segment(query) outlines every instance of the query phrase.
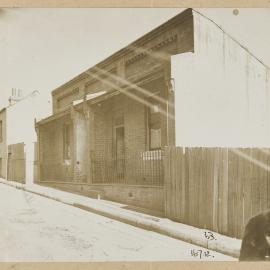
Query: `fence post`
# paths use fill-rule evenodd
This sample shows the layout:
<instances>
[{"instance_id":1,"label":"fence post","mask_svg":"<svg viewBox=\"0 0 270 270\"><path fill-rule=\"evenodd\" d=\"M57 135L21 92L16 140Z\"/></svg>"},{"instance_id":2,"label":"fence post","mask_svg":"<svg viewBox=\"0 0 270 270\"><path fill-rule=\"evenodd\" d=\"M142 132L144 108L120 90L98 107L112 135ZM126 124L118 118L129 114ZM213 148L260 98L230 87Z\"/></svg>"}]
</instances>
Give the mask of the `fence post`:
<instances>
[{"instance_id":1,"label":"fence post","mask_svg":"<svg viewBox=\"0 0 270 270\"><path fill-rule=\"evenodd\" d=\"M165 217L169 217L170 215L168 209L168 196L167 191L168 193L169 169L169 154L170 148L167 146L165 146L164 149L164 153L162 165L163 167L163 174L162 176L163 180L163 184L164 202L164 213Z\"/></svg>"}]
</instances>

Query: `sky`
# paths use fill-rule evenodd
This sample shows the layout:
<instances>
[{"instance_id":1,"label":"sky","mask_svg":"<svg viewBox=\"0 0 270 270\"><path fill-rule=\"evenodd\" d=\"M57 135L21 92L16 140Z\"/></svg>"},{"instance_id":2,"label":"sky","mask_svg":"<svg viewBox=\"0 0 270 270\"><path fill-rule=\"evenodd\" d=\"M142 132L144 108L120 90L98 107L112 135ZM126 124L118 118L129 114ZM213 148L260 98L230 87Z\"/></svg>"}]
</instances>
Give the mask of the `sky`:
<instances>
[{"instance_id":1,"label":"sky","mask_svg":"<svg viewBox=\"0 0 270 270\"><path fill-rule=\"evenodd\" d=\"M25 95L37 89L44 97L44 102L50 103L50 94L52 90L94 65L176 15L185 9L179 8L99 8L81 8L65 9L61 8L53 9L8 8L0 10L0 109L5 105L13 87L21 89ZM213 20L266 64L270 67L270 37L269 33L270 25L270 9L240 9L236 13L233 8L221 9L196 9Z\"/></svg>"}]
</instances>

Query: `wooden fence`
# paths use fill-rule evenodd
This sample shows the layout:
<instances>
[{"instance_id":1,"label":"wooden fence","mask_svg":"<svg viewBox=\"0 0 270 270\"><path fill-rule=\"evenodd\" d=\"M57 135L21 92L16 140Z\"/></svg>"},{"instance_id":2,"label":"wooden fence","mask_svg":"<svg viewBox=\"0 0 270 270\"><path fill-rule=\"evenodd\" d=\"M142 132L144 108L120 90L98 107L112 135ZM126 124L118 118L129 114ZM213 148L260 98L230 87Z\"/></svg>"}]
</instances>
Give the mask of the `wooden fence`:
<instances>
[{"instance_id":1,"label":"wooden fence","mask_svg":"<svg viewBox=\"0 0 270 270\"><path fill-rule=\"evenodd\" d=\"M269 173L270 149L239 148L235 149L221 148L192 148L168 147L165 151L164 163L165 171L164 187L165 193L165 213L167 217L180 222L202 228L206 228L233 237L241 238L243 233L244 227L250 217L266 209L270 206L270 177Z\"/></svg>"},{"instance_id":2,"label":"wooden fence","mask_svg":"<svg viewBox=\"0 0 270 270\"><path fill-rule=\"evenodd\" d=\"M17 144L9 145L8 148L8 165L7 163L8 168L7 173L8 173L7 178L8 180L15 181L23 183L25 183L26 179L26 164L24 148L24 143L19 143Z\"/></svg>"}]
</instances>

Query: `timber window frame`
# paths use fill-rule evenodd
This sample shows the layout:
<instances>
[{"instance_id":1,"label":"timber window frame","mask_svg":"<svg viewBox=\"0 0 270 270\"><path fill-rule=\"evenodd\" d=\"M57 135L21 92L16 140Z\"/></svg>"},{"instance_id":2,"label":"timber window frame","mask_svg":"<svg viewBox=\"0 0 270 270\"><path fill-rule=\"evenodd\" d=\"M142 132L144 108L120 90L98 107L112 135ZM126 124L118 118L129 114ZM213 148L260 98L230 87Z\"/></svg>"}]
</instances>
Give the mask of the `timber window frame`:
<instances>
[{"instance_id":1,"label":"timber window frame","mask_svg":"<svg viewBox=\"0 0 270 270\"><path fill-rule=\"evenodd\" d=\"M159 97L160 93L159 92L155 93L146 100L151 104L147 107L147 127L148 145L148 149L151 150L157 150L161 149L161 105L157 98L155 97Z\"/></svg>"}]
</instances>

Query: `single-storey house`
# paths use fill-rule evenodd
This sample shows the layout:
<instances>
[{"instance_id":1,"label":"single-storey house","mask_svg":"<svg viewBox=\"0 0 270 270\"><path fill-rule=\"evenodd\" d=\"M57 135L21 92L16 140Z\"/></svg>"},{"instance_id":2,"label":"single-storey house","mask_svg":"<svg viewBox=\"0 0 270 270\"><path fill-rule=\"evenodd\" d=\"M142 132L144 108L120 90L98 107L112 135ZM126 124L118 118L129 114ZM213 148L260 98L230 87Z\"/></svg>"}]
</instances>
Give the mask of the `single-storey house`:
<instances>
[{"instance_id":1,"label":"single-storey house","mask_svg":"<svg viewBox=\"0 0 270 270\"><path fill-rule=\"evenodd\" d=\"M210 20L192 9L187 9L119 51L52 91L53 107L53 114L49 117L37 122L39 183L45 185L99 196L125 203L162 212L164 211L163 158L165 146L250 146L269 145L268 99L264 99L269 93L268 69L247 50Z\"/></svg>"}]
</instances>

